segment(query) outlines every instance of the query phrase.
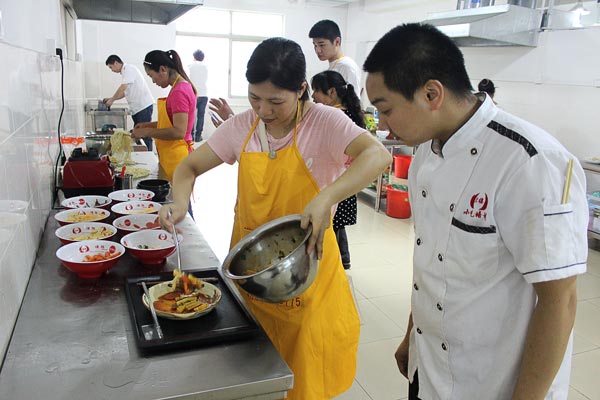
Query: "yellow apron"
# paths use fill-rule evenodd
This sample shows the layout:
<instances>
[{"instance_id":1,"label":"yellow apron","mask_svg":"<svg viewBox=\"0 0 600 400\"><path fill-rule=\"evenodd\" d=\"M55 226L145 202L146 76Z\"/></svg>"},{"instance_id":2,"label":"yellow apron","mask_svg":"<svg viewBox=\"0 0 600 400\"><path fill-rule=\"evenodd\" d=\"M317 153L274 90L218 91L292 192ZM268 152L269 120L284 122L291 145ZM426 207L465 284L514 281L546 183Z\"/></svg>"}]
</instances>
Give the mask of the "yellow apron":
<instances>
[{"instance_id":1,"label":"yellow apron","mask_svg":"<svg viewBox=\"0 0 600 400\"><path fill-rule=\"evenodd\" d=\"M315 281L302 295L282 303L274 304L261 301L240 290L255 315L277 349L294 373L294 386L287 398L303 400L330 399L346 390L352 385L356 370L356 359L359 336L359 320L346 275L342 266L339 250L333 230L330 225L325 234L323 255ZM296 143L296 122L293 145L277 152L274 159L270 158L268 152L245 152L246 146L258 123L257 118L245 141L240 156L238 182L238 195L232 240L232 246L253 229L273 219L290 214L302 212L307 203L318 194L319 188L301 156Z\"/></svg>"},{"instance_id":2,"label":"yellow apron","mask_svg":"<svg viewBox=\"0 0 600 400\"><path fill-rule=\"evenodd\" d=\"M174 171L179 164L193 149L193 142L187 142L185 139L169 140L158 139L154 138L160 166L165 173L169 181L172 182ZM157 127L158 129L169 128L173 126L167 112L166 103L166 98L158 98L157 103L158 116Z\"/></svg>"}]
</instances>

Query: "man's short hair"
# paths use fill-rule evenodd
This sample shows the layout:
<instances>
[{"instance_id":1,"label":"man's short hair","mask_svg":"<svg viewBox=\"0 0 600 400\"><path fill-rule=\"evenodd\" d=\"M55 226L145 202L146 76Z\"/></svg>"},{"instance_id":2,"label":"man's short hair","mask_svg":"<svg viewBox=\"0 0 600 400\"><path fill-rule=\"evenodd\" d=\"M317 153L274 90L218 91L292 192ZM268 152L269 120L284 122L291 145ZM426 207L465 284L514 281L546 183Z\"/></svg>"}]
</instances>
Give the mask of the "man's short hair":
<instances>
[{"instance_id":1,"label":"man's short hair","mask_svg":"<svg viewBox=\"0 0 600 400\"><path fill-rule=\"evenodd\" d=\"M309 32L309 38L313 39L318 38L324 38L334 42L337 37L341 38L341 33L338 25L334 21L328 20L322 20L313 25Z\"/></svg>"},{"instance_id":2,"label":"man's short hair","mask_svg":"<svg viewBox=\"0 0 600 400\"><path fill-rule=\"evenodd\" d=\"M467 98L473 91L466 69L463 55L457 45L447 36L432 25L417 23L410 23L397 26L384 35L376 44L364 62L363 69L369 73L382 73L385 85L391 90L400 93L408 100L412 100L416 91L420 88L429 80L438 80L453 94L459 98Z\"/></svg>"},{"instance_id":3,"label":"man's short hair","mask_svg":"<svg viewBox=\"0 0 600 400\"><path fill-rule=\"evenodd\" d=\"M107 65L111 65L117 62L121 64L124 64L120 57L116 55L110 55L106 60L105 64Z\"/></svg>"},{"instance_id":4,"label":"man's short hair","mask_svg":"<svg viewBox=\"0 0 600 400\"><path fill-rule=\"evenodd\" d=\"M203 61L205 56L203 51L202 51L198 49L197 50L193 52L193 56L195 60L199 61Z\"/></svg>"}]
</instances>

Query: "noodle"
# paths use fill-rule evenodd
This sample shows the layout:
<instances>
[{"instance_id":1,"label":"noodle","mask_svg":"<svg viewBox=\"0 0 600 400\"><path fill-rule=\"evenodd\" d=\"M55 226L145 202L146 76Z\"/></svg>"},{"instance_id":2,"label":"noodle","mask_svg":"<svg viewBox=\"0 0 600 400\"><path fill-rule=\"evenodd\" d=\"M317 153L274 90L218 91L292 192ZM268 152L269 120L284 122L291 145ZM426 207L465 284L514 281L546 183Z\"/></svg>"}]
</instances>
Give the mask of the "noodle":
<instances>
[{"instance_id":1,"label":"noodle","mask_svg":"<svg viewBox=\"0 0 600 400\"><path fill-rule=\"evenodd\" d=\"M131 141L131 137L130 133L124 130L115 130L110 140L111 146L112 157L117 164L127 164L134 163L131 158L132 146Z\"/></svg>"}]
</instances>

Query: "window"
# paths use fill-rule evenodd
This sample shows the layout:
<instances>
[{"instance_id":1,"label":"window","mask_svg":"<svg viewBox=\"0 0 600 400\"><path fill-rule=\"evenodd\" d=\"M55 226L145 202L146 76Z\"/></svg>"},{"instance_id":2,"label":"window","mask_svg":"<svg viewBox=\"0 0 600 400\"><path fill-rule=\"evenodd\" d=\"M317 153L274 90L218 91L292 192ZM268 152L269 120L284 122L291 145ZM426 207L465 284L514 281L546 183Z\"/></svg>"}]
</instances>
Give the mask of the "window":
<instances>
[{"instance_id":1,"label":"window","mask_svg":"<svg viewBox=\"0 0 600 400\"><path fill-rule=\"evenodd\" d=\"M247 97L247 82L245 76L246 67L249 57L260 42L269 37L282 36L284 29L284 15L253 12L211 9L200 7L185 14L176 21L176 49L180 55L185 66L193 63L193 52L197 49L201 49L205 54L205 62L209 70L209 80L208 84L209 96L222 97Z\"/></svg>"}]
</instances>

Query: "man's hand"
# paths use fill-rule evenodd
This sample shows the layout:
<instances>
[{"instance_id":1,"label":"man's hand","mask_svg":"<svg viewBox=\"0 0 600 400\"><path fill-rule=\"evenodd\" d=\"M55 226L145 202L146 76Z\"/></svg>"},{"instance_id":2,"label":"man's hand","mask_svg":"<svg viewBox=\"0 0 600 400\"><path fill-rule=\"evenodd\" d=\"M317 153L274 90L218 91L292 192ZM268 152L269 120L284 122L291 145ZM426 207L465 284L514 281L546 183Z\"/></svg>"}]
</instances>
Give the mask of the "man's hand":
<instances>
[{"instance_id":1,"label":"man's hand","mask_svg":"<svg viewBox=\"0 0 600 400\"><path fill-rule=\"evenodd\" d=\"M104 100L103 98L103 103L107 105L108 107L112 106L112 105L114 101L112 98L105 98Z\"/></svg>"},{"instance_id":2,"label":"man's hand","mask_svg":"<svg viewBox=\"0 0 600 400\"><path fill-rule=\"evenodd\" d=\"M408 371L409 349L409 333L405 338L400 344L395 353L395 357L399 370L402 375L408 379Z\"/></svg>"}]
</instances>

